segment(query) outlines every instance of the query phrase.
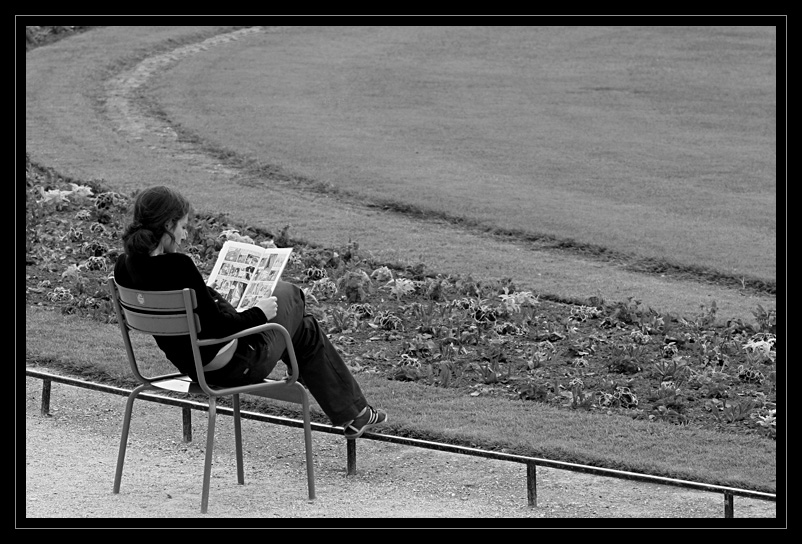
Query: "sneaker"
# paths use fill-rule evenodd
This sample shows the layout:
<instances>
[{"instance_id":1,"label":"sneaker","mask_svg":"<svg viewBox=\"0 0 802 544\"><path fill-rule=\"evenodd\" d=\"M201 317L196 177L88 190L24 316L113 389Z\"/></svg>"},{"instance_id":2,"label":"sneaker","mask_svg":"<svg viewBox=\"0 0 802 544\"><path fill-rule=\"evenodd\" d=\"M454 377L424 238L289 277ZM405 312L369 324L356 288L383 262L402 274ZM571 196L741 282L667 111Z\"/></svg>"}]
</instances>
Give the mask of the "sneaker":
<instances>
[{"instance_id":1,"label":"sneaker","mask_svg":"<svg viewBox=\"0 0 802 544\"><path fill-rule=\"evenodd\" d=\"M344 427L346 439L355 439L359 437L368 429L374 426L387 422L387 414L380 410L374 410L371 406L367 406L365 410L354 420Z\"/></svg>"}]
</instances>

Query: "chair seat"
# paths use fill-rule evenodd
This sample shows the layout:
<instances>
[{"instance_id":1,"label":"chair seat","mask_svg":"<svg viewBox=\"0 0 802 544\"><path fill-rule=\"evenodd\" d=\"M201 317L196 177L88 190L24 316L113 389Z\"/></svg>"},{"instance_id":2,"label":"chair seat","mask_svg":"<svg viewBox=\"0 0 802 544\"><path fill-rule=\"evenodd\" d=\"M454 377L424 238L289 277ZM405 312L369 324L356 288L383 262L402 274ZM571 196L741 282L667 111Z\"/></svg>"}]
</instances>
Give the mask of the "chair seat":
<instances>
[{"instance_id":1,"label":"chair seat","mask_svg":"<svg viewBox=\"0 0 802 544\"><path fill-rule=\"evenodd\" d=\"M153 386L160 389L183 393L201 394L205 394L201 389L199 384L186 375L182 375L174 378L151 382Z\"/></svg>"},{"instance_id":2,"label":"chair seat","mask_svg":"<svg viewBox=\"0 0 802 544\"><path fill-rule=\"evenodd\" d=\"M249 392L250 395L257 396L296 403L303 403L304 391L303 387L298 383L288 386L284 380L275 380L265 379L262 383L275 386L261 390ZM155 381L150 384L156 388L175 392L202 395L206 395L199 384L186 375L182 375L168 379ZM210 389L214 390L218 390L223 388L209 384ZM296 385L299 387L292 387Z\"/></svg>"}]
</instances>

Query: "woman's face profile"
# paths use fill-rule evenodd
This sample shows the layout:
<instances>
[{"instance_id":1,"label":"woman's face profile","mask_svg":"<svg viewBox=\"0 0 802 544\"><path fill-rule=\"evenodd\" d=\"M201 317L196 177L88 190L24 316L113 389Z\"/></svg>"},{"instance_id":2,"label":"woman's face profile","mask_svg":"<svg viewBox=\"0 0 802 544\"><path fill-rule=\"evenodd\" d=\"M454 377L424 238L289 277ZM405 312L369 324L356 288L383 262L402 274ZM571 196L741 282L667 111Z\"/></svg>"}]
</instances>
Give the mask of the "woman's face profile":
<instances>
[{"instance_id":1,"label":"woman's face profile","mask_svg":"<svg viewBox=\"0 0 802 544\"><path fill-rule=\"evenodd\" d=\"M173 238L166 234L163 236L162 241L163 249L165 253L173 253L177 251L180 245L187 237L187 231L186 229L188 221L188 214L187 214L176 222L172 230L168 224L167 230L173 235Z\"/></svg>"}]
</instances>

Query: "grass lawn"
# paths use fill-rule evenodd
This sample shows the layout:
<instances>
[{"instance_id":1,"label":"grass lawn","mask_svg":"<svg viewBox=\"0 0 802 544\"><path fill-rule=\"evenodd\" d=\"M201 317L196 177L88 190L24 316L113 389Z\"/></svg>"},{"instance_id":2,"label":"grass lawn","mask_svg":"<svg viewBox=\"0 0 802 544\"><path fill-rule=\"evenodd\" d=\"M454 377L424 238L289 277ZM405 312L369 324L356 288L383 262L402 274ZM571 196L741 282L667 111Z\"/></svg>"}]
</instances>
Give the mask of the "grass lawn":
<instances>
[{"instance_id":1,"label":"grass lawn","mask_svg":"<svg viewBox=\"0 0 802 544\"><path fill-rule=\"evenodd\" d=\"M26 149L34 161L78 180L103 179L110 189L126 193L149 185L168 183L185 193L202 211L230 213L236 221L274 231L290 224L292 238L335 247L354 241L383 259L425 263L433 272L469 273L481 281L510 276L519 286L576 300L598 295L607 300L625 300L631 296L658 310L687 315L716 300L723 316L751 319L756 305L775 306L772 294L737 291L743 274L749 282L748 267L776 260L776 241L752 244L744 242L727 252L739 256L738 272L725 284L717 284L716 274L702 282L684 281L688 274L656 274L659 263L638 263L638 257L616 255L612 244L595 247L566 231L553 238L540 228L551 210L572 201L577 208L563 217L578 224L597 212L586 198L559 198L537 213L526 213L536 227L538 240L521 242L528 234L500 237L477 235L463 211L471 208L469 193L448 211L451 215L444 222L430 206L424 214L390 213L396 208L415 210L396 203L390 208L370 204L362 192L344 200L328 172L332 153L318 153L310 138L330 124L313 122L314 129L306 135L275 130L280 109L261 117L264 98L238 108L252 107L265 132L262 138L248 140L242 136L254 129L252 120L242 119L243 133L235 126L225 125L227 149L242 143L242 157L233 148L234 168L229 168L223 155L203 156L182 131L174 147L169 142L172 126L137 117L139 96L161 96L163 78L178 78L185 63L194 63L200 70L229 72L237 67L235 51L278 38L271 29L224 45L205 46L196 53L170 62L173 50L232 29L209 27L109 27L99 28L29 52L26 88ZM622 236L682 241L685 249L709 243L708 231L678 232L667 227L651 235L640 233L653 230L651 223L633 219L621 230L604 232L601 221L589 224L611 243ZM108 79L157 51L167 55L162 60L171 70L151 75L155 89L133 88L126 103L125 92ZM275 164L254 152L267 149L300 151L319 160L325 175L304 180L303 169L295 170L289 154ZM391 146L352 167L366 168L398 153L412 169L424 167L439 148L403 155L410 145ZM196 143L207 144L217 141L207 93L186 107L196 107L199 118ZM279 36L295 47L306 46L298 30ZM243 159L254 158L261 168L254 172L237 170ZM725 263L723 246L707 247L717 262ZM177 114L173 107L186 98L166 97L164 107ZM198 89L192 84L174 93L190 95ZM309 38L322 45L325 36L310 31ZM677 260L667 249L657 260ZM118 120L114 111L125 112L135 118ZM135 85L148 84L148 78L138 73ZM543 207L545 192L530 203ZM587 258L587 251L574 252L571 248L590 251L602 259ZM280 42L276 44L276 54L287 52ZM496 216L505 220L516 215L505 212ZM597 198L600 211L610 202ZM720 232L737 233L734 225ZM207 67L198 57L213 59ZM381 198L399 198L389 191ZM487 156L474 147L476 158ZM519 205L509 198L502 205ZM238 79L238 89L249 85ZM548 191L563 191L554 184ZM350 131L359 135L364 126ZM319 55L329 54L322 46Z\"/></svg>"},{"instance_id":2,"label":"grass lawn","mask_svg":"<svg viewBox=\"0 0 802 544\"><path fill-rule=\"evenodd\" d=\"M429 214L571 246L586 246L768 280L776 278L776 35L773 27L749 28L468 27L372 28L311 27L264 33L184 59L152 84L151 92L171 120L218 148L229 150L380 204L415 208Z\"/></svg>"}]
</instances>

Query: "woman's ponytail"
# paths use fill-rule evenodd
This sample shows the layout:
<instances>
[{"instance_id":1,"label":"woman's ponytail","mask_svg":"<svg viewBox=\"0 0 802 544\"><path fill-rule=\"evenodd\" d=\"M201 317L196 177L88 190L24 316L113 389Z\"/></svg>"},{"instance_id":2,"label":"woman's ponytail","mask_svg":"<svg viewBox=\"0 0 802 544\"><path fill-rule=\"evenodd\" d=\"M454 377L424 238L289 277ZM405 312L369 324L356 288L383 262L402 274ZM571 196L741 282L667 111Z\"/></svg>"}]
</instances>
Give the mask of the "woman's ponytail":
<instances>
[{"instance_id":1,"label":"woman's ponytail","mask_svg":"<svg viewBox=\"0 0 802 544\"><path fill-rule=\"evenodd\" d=\"M140 225L135 226L132 223L125 231L122 236L125 253L129 255L148 255L157 247L160 241L161 237L157 237L153 231Z\"/></svg>"}]
</instances>

